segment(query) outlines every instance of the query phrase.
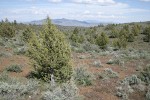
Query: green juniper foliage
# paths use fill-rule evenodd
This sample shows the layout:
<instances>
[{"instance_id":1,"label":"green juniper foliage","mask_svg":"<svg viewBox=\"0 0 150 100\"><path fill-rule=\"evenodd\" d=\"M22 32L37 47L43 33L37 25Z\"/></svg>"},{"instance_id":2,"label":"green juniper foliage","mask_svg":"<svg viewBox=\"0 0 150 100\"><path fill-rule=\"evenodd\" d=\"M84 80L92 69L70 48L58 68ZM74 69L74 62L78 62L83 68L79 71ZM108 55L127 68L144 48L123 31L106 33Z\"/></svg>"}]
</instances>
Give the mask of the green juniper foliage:
<instances>
[{"instance_id":1,"label":"green juniper foliage","mask_svg":"<svg viewBox=\"0 0 150 100\"><path fill-rule=\"evenodd\" d=\"M69 45L65 39L64 34L59 31L52 23L51 25L51 21L48 17L47 19L47 23L44 25L43 30L40 34L37 35L33 34L33 36L29 43L29 46L28 55L34 59L37 63L39 65L35 67L36 72L38 77L39 78L43 79L45 81L49 81L52 73L54 76L55 81L60 82L65 82L70 79L72 72L72 68L70 62L70 55L71 53Z\"/></svg>"},{"instance_id":2,"label":"green juniper foliage","mask_svg":"<svg viewBox=\"0 0 150 100\"><path fill-rule=\"evenodd\" d=\"M127 40L128 38L128 42L134 42L134 40L135 38L133 33L131 33L130 35L129 33Z\"/></svg>"},{"instance_id":3,"label":"green juniper foliage","mask_svg":"<svg viewBox=\"0 0 150 100\"><path fill-rule=\"evenodd\" d=\"M113 46L118 49L126 48L127 46L127 40L125 36L123 34L121 37L114 40L113 42Z\"/></svg>"},{"instance_id":4,"label":"green juniper foliage","mask_svg":"<svg viewBox=\"0 0 150 100\"><path fill-rule=\"evenodd\" d=\"M22 40L27 43L31 40L33 36L33 32L32 32L31 28L27 27L29 28L26 28L24 32L22 34Z\"/></svg>"},{"instance_id":5,"label":"green juniper foliage","mask_svg":"<svg viewBox=\"0 0 150 100\"><path fill-rule=\"evenodd\" d=\"M134 25L132 28L132 30L131 30L134 35L134 36L138 36L140 32L140 29L138 25Z\"/></svg>"},{"instance_id":6,"label":"green juniper foliage","mask_svg":"<svg viewBox=\"0 0 150 100\"><path fill-rule=\"evenodd\" d=\"M107 45L109 41L109 38L105 35L107 34L103 33L101 35L97 37L97 45L102 49L106 49Z\"/></svg>"},{"instance_id":7,"label":"green juniper foliage","mask_svg":"<svg viewBox=\"0 0 150 100\"><path fill-rule=\"evenodd\" d=\"M70 36L70 40L75 43L83 43L84 41L84 36L83 35L79 35L79 29L76 27L73 31L72 35Z\"/></svg>"},{"instance_id":8,"label":"green juniper foliage","mask_svg":"<svg viewBox=\"0 0 150 100\"><path fill-rule=\"evenodd\" d=\"M119 30L113 29L110 34L109 38L117 38L119 34L118 31Z\"/></svg>"},{"instance_id":9,"label":"green juniper foliage","mask_svg":"<svg viewBox=\"0 0 150 100\"><path fill-rule=\"evenodd\" d=\"M143 32L145 35L144 39L142 39L146 42L150 42L150 27L146 27Z\"/></svg>"},{"instance_id":10,"label":"green juniper foliage","mask_svg":"<svg viewBox=\"0 0 150 100\"><path fill-rule=\"evenodd\" d=\"M0 36L10 38L14 37L16 35L14 25L8 21L7 17L5 20L5 21L0 22Z\"/></svg>"}]
</instances>

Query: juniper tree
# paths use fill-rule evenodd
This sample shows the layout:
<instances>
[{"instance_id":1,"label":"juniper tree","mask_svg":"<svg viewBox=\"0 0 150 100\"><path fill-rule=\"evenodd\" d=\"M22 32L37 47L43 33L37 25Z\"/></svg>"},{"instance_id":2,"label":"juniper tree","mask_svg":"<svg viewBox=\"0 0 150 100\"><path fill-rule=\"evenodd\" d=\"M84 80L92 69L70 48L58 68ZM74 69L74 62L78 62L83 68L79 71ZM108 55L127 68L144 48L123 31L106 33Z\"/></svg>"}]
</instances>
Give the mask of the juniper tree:
<instances>
[{"instance_id":1,"label":"juniper tree","mask_svg":"<svg viewBox=\"0 0 150 100\"><path fill-rule=\"evenodd\" d=\"M79 38L78 42L81 43L83 43L85 39L83 35L80 35Z\"/></svg>"},{"instance_id":2,"label":"juniper tree","mask_svg":"<svg viewBox=\"0 0 150 100\"><path fill-rule=\"evenodd\" d=\"M30 41L33 37L33 35L35 35L32 30L32 29L28 27L29 28L26 28L22 34L22 39L25 43L29 43Z\"/></svg>"},{"instance_id":3,"label":"juniper tree","mask_svg":"<svg viewBox=\"0 0 150 100\"><path fill-rule=\"evenodd\" d=\"M109 41L109 39L106 35L106 34L102 32L100 36L98 36L96 40L97 46L98 44L101 49L106 49L107 45Z\"/></svg>"},{"instance_id":4,"label":"juniper tree","mask_svg":"<svg viewBox=\"0 0 150 100\"><path fill-rule=\"evenodd\" d=\"M73 30L72 36L71 34L70 38L72 41L73 42L77 43L79 40L79 36L78 35L79 31L77 27Z\"/></svg>"},{"instance_id":5,"label":"juniper tree","mask_svg":"<svg viewBox=\"0 0 150 100\"><path fill-rule=\"evenodd\" d=\"M119 34L117 30L115 29L113 29L110 34L109 38L117 38Z\"/></svg>"},{"instance_id":6,"label":"juniper tree","mask_svg":"<svg viewBox=\"0 0 150 100\"><path fill-rule=\"evenodd\" d=\"M15 25L17 25L17 21L15 19L13 23Z\"/></svg>"},{"instance_id":7,"label":"juniper tree","mask_svg":"<svg viewBox=\"0 0 150 100\"><path fill-rule=\"evenodd\" d=\"M78 28L76 27L73 32L73 34L78 34L79 32Z\"/></svg>"},{"instance_id":8,"label":"juniper tree","mask_svg":"<svg viewBox=\"0 0 150 100\"><path fill-rule=\"evenodd\" d=\"M129 41L127 42L134 42L134 40L135 38L133 33L130 33L128 36L127 40Z\"/></svg>"},{"instance_id":9,"label":"juniper tree","mask_svg":"<svg viewBox=\"0 0 150 100\"><path fill-rule=\"evenodd\" d=\"M121 37L114 40L113 42L113 46L118 49L123 49L127 47L127 40L125 36L123 34Z\"/></svg>"},{"instance_id":10,"label":"juniper tree","mask_svg":"<svg viewBox=\"0 0 150 100\"><path fill-rule=\"evenodd\" d=\"M143 32L145 35L144 39L142 39L146 42L150 42L150 27L146 27Z\"/></svg>"},{"instance_id":11,"label":"juniper tree","mask_svg":"<svg viewBox=\"0 0 150 100\"><path fill-rule=\"evenodd\" d=\"M121 38L122 36L126 38L127 39L129 32L129 31L124 28L120 30L119 35L118 37Z\"/></svg>"},{"instance_id":12,"label":"juniper tree","mask_svg":"<svg viewBox=\"0 0 150 100\"><path fill-rule=\"evenodd\" d=\"M3 37L11 38L14 37L16 33L15 34L15 29L13 25L9 22L7 18L6 18L4 22L1 23L0 28L0 35Z\"/></svg>"},{"instance_id":13,"label":"juniper tree","mask_svg":"<svg viewBox=\"0 0 150 100\"><path fill-rule=\"evenodd\" d=\"M73 33L70 37L71 41L77 43L79 39L78 35Z\"/></svg>"},{"instance_id":14,"label":"juniper tree","mask_svg":"<svg viewBox=\"0 0 150 100\"><path fill-rule=\"evenodd\" d=\"M123 28L124 29L129 33L129 25L124 25Z\"/></svg>"},{"instance_id":15,"label":"juniper tree","mask_svg":"<svg viewBox=\"0 0 150 100\"><path fill-rule=\"evenodd\" d=\"M135 24L132 28L131 32L135 35L133 36L138 36L140 32L140 28L136 25Z\"/></svg>"},{"instance_id":16,"label":"juniper tree","mask_svg":"<svg viewBox=\"0 0 150 100\"><path fill-rule=\"evenodd\" d=\"M44 30L40 33L42 34L36 35L34 33L33 38L30 42L29 45L28 55L34 59L37 63L39 65L35 67L35 69L37 76L45 81L49 81L51 77L51 75L54 75L54 78L56 82L65 82L71 78L72 70L70 59L70 53L71 55L70 47L69 45L65 39L64 34L59 31L52 23L51 25L51 20L48 18L47 17L47 22L44 26L42 30Z\"/></svg>"}]
</instances>

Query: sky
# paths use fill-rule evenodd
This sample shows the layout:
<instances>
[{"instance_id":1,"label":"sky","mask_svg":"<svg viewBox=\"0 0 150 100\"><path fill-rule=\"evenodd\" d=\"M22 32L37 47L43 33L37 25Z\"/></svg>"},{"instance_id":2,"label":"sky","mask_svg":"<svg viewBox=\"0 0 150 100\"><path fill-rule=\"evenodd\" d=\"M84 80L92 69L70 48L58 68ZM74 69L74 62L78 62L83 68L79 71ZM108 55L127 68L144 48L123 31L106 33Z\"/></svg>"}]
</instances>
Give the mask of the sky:
<instances>
[{"instance_id":1,"label":"sky","mask_svg":"<svg viewBox=\"0 0 150 100\"><path fill-rule=\"evenodd\" d=\"M0 0L0 20L7 18L11 21L16 20L19 22L27 22L44 19L48 16L52 19L59 19L63 18L70 19L85 21L90 21L109 22L115 22L120 23L131 22L150 21L150 0Z\"/></svg>"}]
</instances>

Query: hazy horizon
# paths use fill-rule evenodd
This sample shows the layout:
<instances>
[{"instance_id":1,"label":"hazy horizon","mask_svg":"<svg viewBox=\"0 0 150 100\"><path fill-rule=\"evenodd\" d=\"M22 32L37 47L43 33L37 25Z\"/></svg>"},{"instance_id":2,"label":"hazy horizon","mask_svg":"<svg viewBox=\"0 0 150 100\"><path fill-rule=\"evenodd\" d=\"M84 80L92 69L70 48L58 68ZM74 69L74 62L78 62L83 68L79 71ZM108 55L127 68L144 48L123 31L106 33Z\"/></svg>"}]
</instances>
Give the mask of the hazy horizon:
<instances>
[{"instance_id":1,"label":"hazy horizon","mask_svg":"<svg viewBox=\"0 0 150 100\"><path fill-rule=\"evenodd\" d=\"M48 16L52 19L60 19L64 18L69 19L83 21L91 20L95 21L104 22L124 23L131 22L137 22L150 21L150 0L101 0L41 0L1 0L0 3L0 20L7 18L11 21L16 20L19 22L27 22L44 19Z\"/></svg>"}]
</instances>

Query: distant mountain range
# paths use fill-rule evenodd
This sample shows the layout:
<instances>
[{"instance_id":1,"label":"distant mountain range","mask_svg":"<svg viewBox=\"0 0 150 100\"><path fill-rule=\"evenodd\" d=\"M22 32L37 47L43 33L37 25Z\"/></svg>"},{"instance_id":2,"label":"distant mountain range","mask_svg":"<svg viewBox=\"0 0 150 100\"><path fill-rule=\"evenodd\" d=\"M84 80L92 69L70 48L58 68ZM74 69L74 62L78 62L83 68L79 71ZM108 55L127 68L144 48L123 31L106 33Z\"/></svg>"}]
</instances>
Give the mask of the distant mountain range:
<instances>
[{"instance_id":1,"label":"distant mountain range","mask_svg":"<svg viewBox=\"0 0 150 100\"><path fill-rule=\"evenodd\" d=\"M109 24L107 23L102 22L90 21L92 20L87 21L83 21L73 20L63 18L61 19L52 19L52 23L56 25L67 26L81 26L85 27L96 26L102 24ZM25 24L32 24L41 25L47 20L45 19L42 20L32 21Z\"/></svg>"}]
</instances>

